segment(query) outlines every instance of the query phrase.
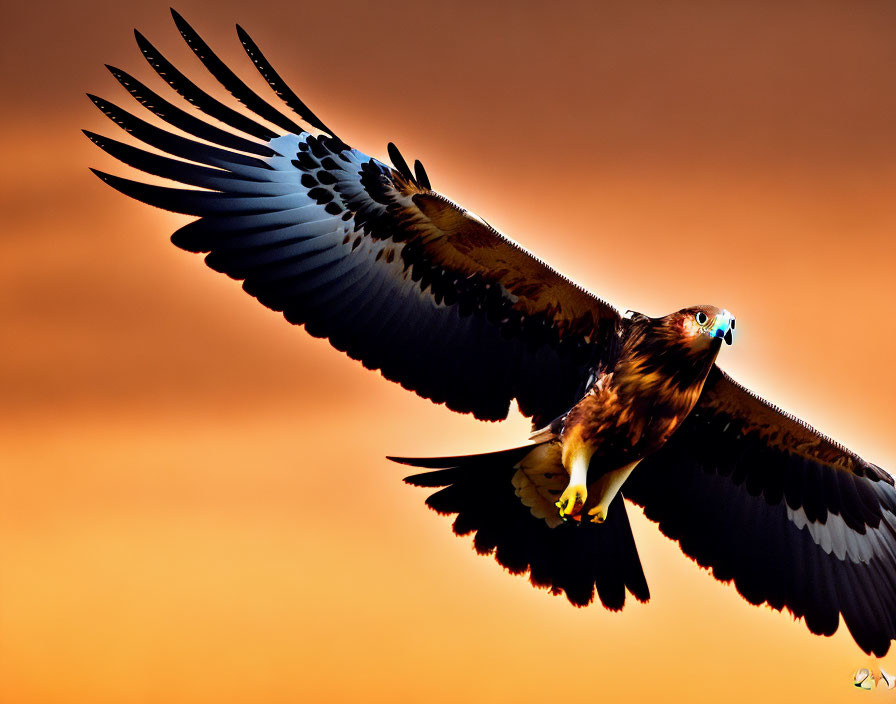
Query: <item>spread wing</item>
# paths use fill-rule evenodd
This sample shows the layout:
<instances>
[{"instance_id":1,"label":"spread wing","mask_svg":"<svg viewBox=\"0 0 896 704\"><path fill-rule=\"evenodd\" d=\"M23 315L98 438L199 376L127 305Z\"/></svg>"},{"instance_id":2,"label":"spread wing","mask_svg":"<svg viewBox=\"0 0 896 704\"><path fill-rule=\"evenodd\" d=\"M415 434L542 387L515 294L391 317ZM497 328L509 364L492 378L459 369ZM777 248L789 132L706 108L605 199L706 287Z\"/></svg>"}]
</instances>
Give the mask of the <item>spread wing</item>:
<instances>
[{"instance_id":1,"label":"spread wing","mask_svg":"<svg viewBox=\"0 0 896 704\"><path fill-rule=\"evenodd\" d=\"M643 506L648 517L658 522L663 533L679 542L683 551L723 581L733 580L739 592L752 604L767 603L777 610L787 607L796 617L803 617L812 633L830 635L837 630L840 615L861 649L883 657L896 633L896 493L891 476L796 418L761 400L714 366L695 409L663 449L641 463L624 486L624 496Z\"/></svg>"},{"instance_id":2,"label":"spread wing","mask_svg":"<svg viewBox=\"0 0 896 704\"><path fill-rule=\"evenodd\" d=\"M505 418L512 398L539 425L567 410L581 393L588 368L617 348L621 319L613 307L581 289L478 218L431 189L428 176L419 161L412 172L396 148L389 146L392 167L347 146L297 98L241 28L237 30L248 55L278 96L297 114L301 125L266 103L231 71L179 15L173 14L181 34L211 74L261 121L226 106L197 87L137 32L138 46L158 74L199 112L172 104L120 69L109 69L138 102L189 138L157 127L98 97L90 98L112 120L139 141L179 159L172 159L89 132L89 139L127 165L198 189L160 187L96 172L107 183L127 195L157 207L200 217L173 234L173 243L186 250L205 253L208 266L244 282L242 287L259 301L373 369L425 397L488 421Z\"/></svg>"}]
</instances>

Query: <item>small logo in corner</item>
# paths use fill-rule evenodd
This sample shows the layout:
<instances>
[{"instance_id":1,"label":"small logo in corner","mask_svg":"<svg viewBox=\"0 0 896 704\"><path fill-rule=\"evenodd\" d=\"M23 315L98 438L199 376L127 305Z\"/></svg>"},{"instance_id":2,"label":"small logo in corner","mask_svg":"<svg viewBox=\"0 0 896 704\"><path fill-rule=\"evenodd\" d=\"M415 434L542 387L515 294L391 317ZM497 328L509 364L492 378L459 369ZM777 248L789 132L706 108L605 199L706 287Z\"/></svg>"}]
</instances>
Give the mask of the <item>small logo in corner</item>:
<instances>
[{"instance_id":1,"label":"small logo in corner","mask_svg":"<svg viewBox=\"0 0 896 704\"><path fill-rule=\"evenodd\" d=\"M869 691L874 687L875 678L868 668L861 668L854 673L853 682L854 687Z\"/></svg>"},{"instance_id":2,"label":"small logo in corner","mask_svg":"<svg viewBox=\"0 0 896 704\"><path fill-rule=\"evenodd\" d=\"M880 678L878 681L878 688L883 687L892 690L896 685L896 680L893 675L887 672L881 668L880 673Z\"/></svg>"}]
</instances>

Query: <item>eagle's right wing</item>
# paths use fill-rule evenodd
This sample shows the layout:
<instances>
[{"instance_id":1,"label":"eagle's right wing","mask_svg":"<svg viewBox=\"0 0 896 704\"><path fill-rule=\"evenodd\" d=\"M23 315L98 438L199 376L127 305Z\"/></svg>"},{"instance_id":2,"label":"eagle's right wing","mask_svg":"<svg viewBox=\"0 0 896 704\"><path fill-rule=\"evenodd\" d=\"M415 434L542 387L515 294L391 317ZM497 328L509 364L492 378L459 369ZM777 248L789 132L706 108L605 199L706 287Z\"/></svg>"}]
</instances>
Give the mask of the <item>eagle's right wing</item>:
<instances>
[{"instance_id":1,"label":"eagle's right wing","mask_svg":"<svg viewBox=\"0 0 896 704\"><path fill-rule=\"evenodd\" d=\"M272 128L215 100L190 81L138 33L137 41L147 60L165 81L201 113L178 108L123 71L111 68L113 75L144 106L172 126L203 142L155 127L107 101L92 97L96 105L119 126L142 142L180 159L171 159L91 133L90 140L129 166L199 189L178 189L145 184L97 172L104 181L127 195L164 209L200 217L174 233L173 243L189 251L206 252L208 266L244 281L243 288L264 304L373 369L425 397L488 421L505 418L512 398L540 426L568 409L582 392L590 366L617 353L622 322L614 308L569 281L484 222L431 189L428 177L418 161L413 172L390 144L391 167L347 146L294 95L243 30L237 28L245 50L273 89L300 117L302 125L271 107L235 75L178 14L173 14L181 34L212 75L250 110L271 124ZM214 125L204 117L211 117L230 129Z\"/></svg>"},{"instance_id":2,"label":"eagle's right wing","mask_svg":"<svg viewBox=\"0 0 896 704\"><path fill-rule=\"evenodd\" d=\"M739 592L752 604L765 602L776 609L788 608L796 617L803 617L812 633L830 635L837 630L840 615L861 649L882 657L896 636L896 492L891 475L744 388L714 366L695 409L662 449L642 461L621 490L626 497L643 506L647 517L658 522L663 533L679 542L682 550L722 581L733 580Z\"/></svg>"}]
</instances>

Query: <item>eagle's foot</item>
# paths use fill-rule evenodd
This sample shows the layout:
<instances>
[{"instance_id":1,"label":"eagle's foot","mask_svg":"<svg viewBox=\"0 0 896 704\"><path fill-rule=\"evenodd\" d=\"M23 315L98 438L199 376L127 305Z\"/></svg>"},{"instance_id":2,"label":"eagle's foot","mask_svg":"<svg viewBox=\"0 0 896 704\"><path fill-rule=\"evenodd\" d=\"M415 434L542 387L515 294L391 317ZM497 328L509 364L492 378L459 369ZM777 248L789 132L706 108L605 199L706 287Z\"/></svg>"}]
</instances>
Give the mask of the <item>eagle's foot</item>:
<instances>
[{"instance_id":1,"label":"eagle's foot","mask_svg":"<svg viewBox=\"0 0 896 704\"><path fill-rule=\"evenodd\" d=\"M607 519L609 508L620 489L640 460L639 459L620 468L606 473L590 485L590 491L591 501L588 507L583 508L582 520L597 524L604 523Z\"/></svg>"},{"instance_id":2,"label":"eagle's foot","mask_svg":"<svg viewBox=\"0 0 896 704\"><path fill-rule=\"evenodd\" d=\"M564 519L577 516L581 511L587 498L587 487L583 484L576 484L570 483L563 492L556 504L559 509L560 517Z\"/></svg>"},{"instance_id":3,"label":"eagle's foot","mask_svg":"<svg viewBox=\"0 0 896 704\"><path fill-rule=\"evenodd\" d=\"M600 504L593 507L587 511L587 518L589 522L599 524L604 522L607 518L608 508L605 504Z\"/></svg>"}]
</instances>

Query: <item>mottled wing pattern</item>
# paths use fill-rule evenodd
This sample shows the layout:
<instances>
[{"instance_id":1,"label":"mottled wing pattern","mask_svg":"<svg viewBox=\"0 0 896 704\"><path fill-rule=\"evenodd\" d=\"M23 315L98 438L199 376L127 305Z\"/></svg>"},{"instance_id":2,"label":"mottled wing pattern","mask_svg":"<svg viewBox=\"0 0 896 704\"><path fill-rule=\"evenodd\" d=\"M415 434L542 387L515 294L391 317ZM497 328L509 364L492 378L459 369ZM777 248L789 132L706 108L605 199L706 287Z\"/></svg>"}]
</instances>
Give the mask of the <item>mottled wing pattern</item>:
<instances>
[{"instance_id":1,"label":"mottled wing pattern","mask_svg":"<svg viewBox=\"0 0 896 704\"><path fill-rule=\"evenodd\" d=\"M891 476L798 420L757 397L714 367L696 408L664 448L640 464L623 488L624 496L640 504L666 535L680 542L682 550L722 581L734 581L739 592L751 603L789 609L796 617L803 617L812 633L829 635L837 630L840 614L860 648L882 657L896 634L896 493Z\"/></svg>"},{"instance_id":2,"label":"mottled wing pattern","mask_svg":"<svg viewBox=\"0 0 896 704\"><path fill-rule=\"evenodd\" d=\"M120 69L109 69L138 102L181 133L157 127L103 99L90 97L109 118L137 139L177 160L91 133L86 134L100 147L131 167L196 188L184 189L150 185L97 172L103 180L125 194L158 207L200 217L173 234L173 243L189 251L206 252L209 267L244 281L243 288L263 303L387 377L449 408L491 420L505 418L512 399L539 424L552 420L576 400L596 355L612 356L618 344L620 319L615 309L572 283L475 216L430 189L429 176L417 161L413 173L396 148L390 144L391 167L344 144L292 93L245 32L237 30L250 58L280 98L298 115L301 125L272 107L237 77L177 13L174 20L187 42L211 74L259 120L225 105L195 85L138 33L138 45L157 73L194 108L175 106Z\"/></svg>"}]
</instances>

